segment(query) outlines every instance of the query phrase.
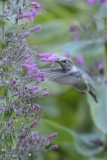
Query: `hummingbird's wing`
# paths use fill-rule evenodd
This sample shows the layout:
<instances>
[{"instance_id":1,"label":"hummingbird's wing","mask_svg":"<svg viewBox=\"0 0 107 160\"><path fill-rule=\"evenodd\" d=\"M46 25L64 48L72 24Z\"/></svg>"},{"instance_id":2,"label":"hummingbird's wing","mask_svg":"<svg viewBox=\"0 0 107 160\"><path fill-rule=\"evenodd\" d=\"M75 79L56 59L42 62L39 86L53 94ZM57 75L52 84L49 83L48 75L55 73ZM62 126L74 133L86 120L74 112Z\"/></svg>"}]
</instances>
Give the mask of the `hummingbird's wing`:
<instances>
[{"instance_id":1,"label":"hummingbird's wing","mask_svg":"<svg viewBox=\"0 0 107 160\"><path fill-rule=\"evenodd\" d=\"M82 77L81 73L78 71L73 72L69 71L68 72L64 72L63 69L59 69L54 68L50 69L45 69L44 71L46 72L46 76L49 80L62 84L66 85L70 85L81 92L81 93L85 93L86 92L88 87L83 78Z\"/></svg>"}]
</instances>

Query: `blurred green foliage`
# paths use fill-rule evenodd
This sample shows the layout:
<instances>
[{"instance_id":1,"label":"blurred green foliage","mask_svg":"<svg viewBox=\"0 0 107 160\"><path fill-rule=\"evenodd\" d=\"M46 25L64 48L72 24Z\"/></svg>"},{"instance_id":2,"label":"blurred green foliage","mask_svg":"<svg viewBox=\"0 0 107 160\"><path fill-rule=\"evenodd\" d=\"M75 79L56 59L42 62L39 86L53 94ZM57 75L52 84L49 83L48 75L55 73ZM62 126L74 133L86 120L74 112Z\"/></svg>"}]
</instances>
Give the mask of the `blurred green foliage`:
<instances>
[{"instance_id":1,"label":"blurred green foliage","mask_svg":"<svg viewBox=\"0 0 107 160\"><path fill-rule=\"evenodd\" d=\"M105 160L101 151L104 149L102 146L97 146L91 143L91 139L104 141L104 134L101 133L102 129L107 134L107 102L106 98L107 96L106 89L103 93L107 86L96 86L98 95L98 98L100 102L99 104L95 104L90 96L88 96L88 102L86 95L82 95L73 89L69 86L65 86L51 82L47 81L42 84L43 86L47 85L50 95L47 97L42 98L37 101L43 108L43 120L41 120L37 129L41 133L49 134L53 132L58 132L58 137L52 141L60 146L57 151L50 151L42 155L41 152L38 158L38 160L77 160ZM34 33L30 36L30 40L36 47L39 52L54 52L61 55L68 54L74 59L78 54L82 54L85 59L84 71L93 61L100 61L104 59L104 34L104 24L101 18L105 16L105 10L97 5L93 6L87 4L85 0L80 1L76 0L38 0L41 4L43 14L39 15L35 20L35 24L42 24L42 29ZM77 26L79 29L79 37L74 37L70 29L71 26ZM92 66L92 70L97 70L96 66Z\"/></svg>"}]
</instances>

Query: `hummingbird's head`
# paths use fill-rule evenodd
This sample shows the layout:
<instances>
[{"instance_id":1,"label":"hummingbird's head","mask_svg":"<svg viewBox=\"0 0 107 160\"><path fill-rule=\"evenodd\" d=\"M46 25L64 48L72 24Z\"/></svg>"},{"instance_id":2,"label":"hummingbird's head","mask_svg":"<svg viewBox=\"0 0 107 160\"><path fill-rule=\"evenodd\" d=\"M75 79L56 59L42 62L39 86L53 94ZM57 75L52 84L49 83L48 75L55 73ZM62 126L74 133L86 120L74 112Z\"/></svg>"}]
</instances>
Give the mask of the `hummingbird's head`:
<instances>
[{"instance_id":1,"label":"hummingbird's head","mask_svg":"<svg viewBox=\"0 0 107 160\"><path fill-rule=\"evenodd\" d=\"M73 64L73 61L66 57L61 58L57 59L56 63L57 62L60 64L64 71L69 71L71 68Z\"/></svg>"}]
</instances>

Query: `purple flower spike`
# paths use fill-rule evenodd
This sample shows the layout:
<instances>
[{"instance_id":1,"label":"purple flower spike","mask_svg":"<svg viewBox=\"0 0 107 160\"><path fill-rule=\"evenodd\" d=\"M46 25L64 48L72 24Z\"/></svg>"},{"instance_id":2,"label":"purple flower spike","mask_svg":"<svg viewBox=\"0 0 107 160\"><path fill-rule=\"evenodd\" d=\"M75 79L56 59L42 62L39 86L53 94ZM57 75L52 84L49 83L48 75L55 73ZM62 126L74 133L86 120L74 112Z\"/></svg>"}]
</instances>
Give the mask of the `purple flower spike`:
<instances>
[{"instance_id":1,"label":"purple flower spike","mask_svg":"<svg viewBox=\"0 0 107 160\"><path fill-rule=\"evenodd\" d=\"M58 145L53 145L48 149L50 150L54 150L58 149Z\"/></svg>"},{"instance_id":2,"label":"purple flower spike","mask_svg":"<svg viewBox=\"0 0 107 160\"><path fill-rule=\"evenodd\" d=\"M76 58L76 62L78 65L82 65L84 62L84 57L82 55L78 55Z\"/></svg>"},{"instance_id":3,"label":"purple flower spike","mask_svg":"<svg viewBox=\"0 0 107 160\"><path fill-rule=\"evenodd\" d=\"M34 19L35 16L39 14L39 12L35 10L32 10L32 11L26 14L23 14L19 15L20 20L21 19L25 18L29 18L30 19L30 23L33 23Z\"/></svg>"},{"instance_id":4,"label":"purple flower spike","mask_svg":"<svg viewBox=\"0 0 107 160\"><path fill-rule=\"evenodd\" d=\"M41 25L38 25L36 26L32 28L31 27L31 32L37 31L37 30L41 29Z\"/></svg>"},{"instance_id":5,"label":"purple flower spike","mask_svg":"<svg viewBox=\"0 0 107 160\"><path fill-rule=\"evenodd\" d=\"M32 5L36 8L40 8L40 3L36 2L31 2L30 4Z\"/></svg>"},{"instance_id":6,"label":"purple flower spike","mask_svg":"<svg viewBox=\"0 0 107 160\"><path fill-rule=\"evenodd\" d=\"M53 133L46 138L46 141L50 141L58 135L57 132L55 132Z\"/></svg>"},{"instance_id":7,"label":"purple flower spike","mask_svg":"<svg viewBox=\"0 0 107 160\"><path fill-rule=\"evenodd\" d=\"M91 5L94 5L96 2L96 0L86 0L87 3Z\"/></svg>"},{"instance_id":8,"label":"purple flower spike","mask_svg":"<svg viewBox=\"0 0 107 160\"><path fill-rule=\"evenodd\" d=\"M30 126L31 128L35 127L38 123L38 120L35 120L35 122L34 120Z\"/></svg>"}]
</instances>

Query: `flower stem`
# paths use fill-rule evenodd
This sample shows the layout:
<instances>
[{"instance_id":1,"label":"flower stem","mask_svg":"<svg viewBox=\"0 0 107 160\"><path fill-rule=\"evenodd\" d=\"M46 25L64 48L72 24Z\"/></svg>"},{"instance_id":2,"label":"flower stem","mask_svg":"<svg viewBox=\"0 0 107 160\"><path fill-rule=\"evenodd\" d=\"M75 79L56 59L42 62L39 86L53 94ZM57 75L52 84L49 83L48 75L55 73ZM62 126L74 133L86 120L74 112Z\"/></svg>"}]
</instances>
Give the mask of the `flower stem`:
<instances>
[{"instance_id":1,"label":"flower stem","mask_svg":"<svg viewBox=\"0 0 107 160\"><path fill-rule=\"evenodd\" d=\"M105 76L107 76L107 40L106 40L104 45L105 47ZM107 18L104 19L105 27L105 35L107 38Z\"/></svg>"},{"instance_id":2,"label":"flower stem","mask_svg":"<svg viewBox=\"0 0 107 160\"><path fill-rule=\"evenodd\" d=\"M3 21L3 17L2 19L2 50L4 47L4 42L5 32L5 28L4 30L5 23ZM5 1L3 1L2 4L2 17L3 15L3 14L5 6Z\"/></svg>"}]
</instances>

